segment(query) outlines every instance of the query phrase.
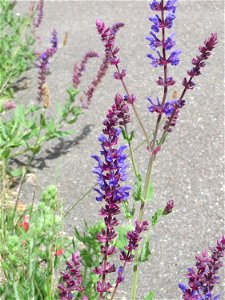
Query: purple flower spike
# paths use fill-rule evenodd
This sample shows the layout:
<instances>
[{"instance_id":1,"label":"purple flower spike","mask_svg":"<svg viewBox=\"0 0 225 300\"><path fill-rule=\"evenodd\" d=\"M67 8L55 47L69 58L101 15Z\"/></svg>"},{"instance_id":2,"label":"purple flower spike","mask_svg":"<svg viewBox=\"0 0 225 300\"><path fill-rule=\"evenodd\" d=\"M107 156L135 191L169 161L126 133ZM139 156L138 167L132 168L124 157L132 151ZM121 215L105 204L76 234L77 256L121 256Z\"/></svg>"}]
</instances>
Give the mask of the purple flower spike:
<instances>
[{"instance_id":1,"label":"purple flower spike","mask_svg":"<svg viewBox=\"0 0 225 300\"><path fill-rule=\"evenodd\" d=\"M124 247L126 251L121 251L120 258L121 261L129 262L133 261L134 257L134 256L132 253L132 251L136 250L138 247L139 243L142 238L140 235L141 235L142 231L147 231L148 229L148 222L146 221L141 222L135 221L135 229L127 233L128 245Z\"/></svg>"},{"instance_id":2,"label":"purple flower spike","mask_svg":"<svg viewBox=\"0 0 225 300\"><path fill-rule=\"evenodd\" d=\"M217 274L219 270L223 265L221 259L225 254L225 236L222 237L217 243L216 247L210 247L211 254L210 255L204 250L201 255L196 255L196 262L195 267L188 269L187 277L188 279L188 286L186 286L182 283L179 284L179 288L180 288L183 294L183 299L188 300L196 299L197 300L216 300L220 299L220 295L213 296L212 292L215 285L219 283L220 278Z\"/></svg>"},{"instance_id":3,"label":"purple flower spike","mask_svg":"<svg viewBox=\"0 0 225 300\"><path fill-rule=\"evenodd\" d=\"M96 76L92 81L88 88L86 92L85 91L86 98L82 103L82 104L84 107L88 107L88 105L90 105L93 94L97 87L101 82L106 73L107 70L109 66L109 62L107 57L105 56L100 66Z\"/></svg>"},{"instance_id":4,"label":"purple flower spike","mask_svg":"<svg viewBox=\"0 0 225 300\"><path fill-rule=\"evenodd\" d=\"M82 276L80 271L81 263L80 253L81 252L77 251L76 252L72 254L72 260L66 262L67 268L65 271L61 272L61 278L63 282L63 284L58 284L59 294L60 300L70 300L74 298L72 293L73 291L77 291L82 293L82 300L86 299L88 300L87 296L84 295L84 288L82 284Z\"/></svg>"},{"instance_id":5,"label":"purple flower spike","mask_svg":"<svg viewBox=\"0 0 225 300\"><path fill-rule=\"evenodd\" d=\"M76 64L74 65L73 80L73 84L74 88L76 88L78 87L80 83L80 79L82 75L85 70L86 65L88 61L90 58L99 57L99 54L96 52L92 51L88 51L84 56L81 61L80 64Z\"/></svg>"},{"instance_id":6,"label":"purple flower spike","mask_svg":"<svg viewBox=\"0 0 225 300\"><path fill-rule=\"evenodd\" d=\"M162 47L162 50L169 51L174 47L176 43L174 39L174 33L170 34L166 39L165 36L165 29L169 29L172 28L173 22L176 16L175 15L176 8L175 5L176 0L171 0L167 1L163 7L163 1L159 1L153 0L151 4L150 3L150 8L154 11L160 12L160 16L156 15L148 18L153 24L151 28L150 36L145 38L149 41L149 45L152 50L157 52L157 56L150 54L146 55L153 61L151 63L153 67L164 66L170 63L172 65L178 65L179 61L178 55L182 52L179 50L173 50L168 58L166 58L166 53L162 51L162 55L158 49ZM158 37L156 34L160 32L162 29L162 36ZM164 11L168 11L168 12L165 18Z\"/></svg>"},{"instance_id":7,"label":"purple flower spike","mask_svg":"<svg viewBox=\"0 0 225 300\"><path fill-rule=\"evenodd\" d=\"M54 29L52 33L52 36L50 42L52 45L52 49L56 49L54 50L56 51L58 47L58 35L56 30Z\"/></svg>"},{"instance_id":8,"label":"purple flower spike","mask_svg":"<svg viewBox=\"0 0 225 300\"><path fill-rule=\"evenodd\" d=\"M34 19L33 23L35 28L37 28L41 25L43 18L44 14L43 10L44 6L44 0L39 0L37 7L38 14L37 19L37 20Z\"/></svg>"},{"instance_id":9,"label":"purple flower spike","mask_svg":"<svg viewBox=\"0 0 225 300\"><path fill-rule=\"evenodd\" d=\"M130 118L128 105L118 93L115 97L115 102L109 110L103 123L104 127L102 131L104 133L99 138L102 150L100 152L104 159L103 160L96 155L92 156L98 163L93 171L98 176L97 181L99 185L99 189L95 189L99 195L96 198L97 201L105 201L105 205L100 209L100 214L104 219L106 229L103 229L97 236L98 241L102 243L101 248L101 252L103 256L103 260L101 264L94 269L94 273L101 275L103 281L97 281L97 290L99 293L101 298L105 292L107 292L111 286L110 283L105 281L106 274L112 273L116 271L115 265L108 262L108 257L116 253L117 249L111 244L117 236L114 227L119 225L119 222L115 216L120 213L120 209L119 205L124 201L128 199L130 187L121 185L124 180L125 182L127 175L126 170L127 166L126 162L126 155L123 151L128 147L124 145L117 148L116 147L121 130L120 126L124 126L130 122ZM123 277L122 273L118 280L122 282ZM101 23L99 23L99 30L101 30Z\"/></svg>"},{"instance_id":10,"label":"purple flower spike","mask_svg":"<svg viewBox=\"0 0 225 300\"><path fill-rule=\"evenodd\" d=\"M193 77L198 76L201 74L201 67L202 69L205 65L205 62L209 57L212 53L212 51L215 47L218 42L217 35L217 33L212 33L209 38L204 41L204 46L201 46L200 45L199 50L201 54L192 59L192 63L194 66L191 70L187 71L187 74L191 77L188 81L187 78L184 78L183 83L182 83L186 89L193 89L195 85L193 81L192 80Z\"/></svg>"},{"instance_id":11,"label":"purple flower spike","mask_svg":"<svg viewBox=\"0 0 225 300\"><path fill-rule=\"evenodd\" d=\"M105 23L102 20L98 19L96 21L96 25L98 32L100 35L105 47L105 53L108 60L112 65L118 65L120 61L120 59L115 55L119 52L119 48L115 46L115 37L117 32L120 28L124 26L124 24L120 22L121 23L116 23L110 28L111 27L106 27Z\"/></svg>"},{"instance_id":12,"label":"purple flower spike","mask_svg":"<svg viewBox=\"0 0 225 300\"><path fill-rule=\"evenodd\" d=\"M40 55L38 59L39 63L38 66L39 70L38 75L39 73L38 80L39 78L38 89L38 97L37 99L39 103L43 100L43 87L46 81L46 75L49 68L49 61L52 56L56 53L58 45L58 41L57 34L56 30L54 29L52 33L52 36L50 40L52 46L51 48L47 48L47 50Z\"/></svg>"}]
</instances>

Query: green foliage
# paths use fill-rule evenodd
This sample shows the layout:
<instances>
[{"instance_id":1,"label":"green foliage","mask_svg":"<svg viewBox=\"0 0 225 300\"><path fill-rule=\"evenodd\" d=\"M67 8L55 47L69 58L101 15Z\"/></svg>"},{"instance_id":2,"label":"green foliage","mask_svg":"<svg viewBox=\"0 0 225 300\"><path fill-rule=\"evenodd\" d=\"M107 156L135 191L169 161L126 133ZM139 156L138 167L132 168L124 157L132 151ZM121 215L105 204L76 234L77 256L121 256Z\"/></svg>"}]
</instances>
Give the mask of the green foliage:
<instances>
[{"instance_id":1,"label":"green foliage","mask_svg":"<svg viewBox=\"0 0 225 300\"><path fill-rule=\"evenodd\" d=\"M155 298L155 293L152 291L150 291L147 296L145 296L144 300L154 300Z\"/></svg>"},{"instance_id":2,"label":"green foliage","mask_svg":"<svg viewBox=\"0 0 225 300\"><path fill-rule=\"evenodd\" d=\"M153 184L151 180L149 187L148 186L148 190L146 196L146 197L145 201L148 202L152 200L154 193L153 188Z\"/></svg>"},{"instance_id":3,"label":"green foliage","mask_svg":"<svg viewBox=\"0 0 225 300\"><path fill-rule=\"evenodd\" d=\"M1 17L0 28L0 41L1 39L0 48L0 96L5 96L12 97L13 92L12 88L12 84L19 78L21 74L31 66L35 59L34 48L35 40L33 36L32 29L32 20L34 17L35 11L32 15L28 15L20 16L15 14L14 11L15 2L7 0L0 0L0 13Z\"/></svg>"},{"instance_id":4,"label":"green foliage","mask_svg":"<svg viewBox=\"0 0 225 300\"><path fill-rule=\"evenodd\" d=\"M100 221L93 226L89 226L85 222L85 231L81 234L76 227L75 230L75 237L81 244L78 249L73 250L80 250L81 257L84 267L83 280L83 284L85 287L85 293L88 297L89 300L94 300L98 298L98 294L96 291L96 284L99 278L92 270L99 265L101 259L100 246L100 242L96 238L97 233L101 232L101 230L105 228L104 222Z\"/></svg>"},{"instance_id":5,"label":"green foliage","mask_svg":"<svg viewBox=\"0 0 225 300\"><path fill-rule=\"evenodd\" d=\"M129 224L124 225L123 223L118 229L118 236L116 241L115 246L121 250L124 250L124 247L128 244L127 233L132 230L133 230L133 225Z\"/></svg>"},{"instance_id":6,"label":"green foliage","mask_svg":"<svg viewBox=\"0 0 225 300\"><path fill-rule=\"evenodd\" d=\"M139 201L143 200L142 199L142 179L140 175L139 174L136 178L135 185L134 183L133 196L134 200Z\"/></svg>"},{"instance_id":7,"label":"green foliage","mask_svg":"<svg viewBox=\"0 0 225 300\"><path fill-rule=\"evenodd\" d=\"M60 208L57 197L57 190L55 186L50 186L47 191L43 193L37 207L29 206L23 214L16 211L3 211L1 215L1 224L4 223L4 227L1 227L1 234L0 253L1 259L0 264L0 268L3 272L4 276L0 289L0 298L11 300L18 299L54 299L56 286L55 269L59 266L60 260L60 256L56 254L58 249L65 249L68 241L60 235L62 228L62 222L59 212Z\"/></svg>"},{"instance_id":8,"label":"green foliage","mask_svg":"<svg viewBox=\"0 0 225 300\"><path fill-rule=\"evenodd\" d=\"M157 224L160 218L163 214L163 209L158 209L154 215L152 217L151 222L153 227Z\"/></svg>"},{"instance_id":9,"label":"green foliage","mask_svg":"<svg viewBox=\"0 0 225 300\"><path fill-rule=\"evenodd\" d=\"M21 176L21 169L12 169L11 164L12 160L25 154L28 155L27 167L36 155L40 152L43 143L56 138L60 138L71 134L73 132L63 129L65 125L70 125L76 122L78 116L82 113L80 107L75 105L75 98L78 92L73 89L68 90L69 97L62 108L58 103L58 118L46 116L46 112L41 106L33 105L27 107L18 104L14 112L11 116L2 109L2 118L0 118L0 158L5 160L6 164L6 172L12 176Z\"/></svg>"},{"instance_id":10,"label":"green foliage","mask_svg":"<svg viewBox=\"0 0 225 300\"><path fill-rule=\"evenodd\" d=\"M123 213L126 218L126 219L131 220L134 218L135 209L134 204L131 210L129 207L128 201L123 201L122 204L122 209Z\"/></svg>"},{"instance_id":11,"label":"green foliage","mask_svg":"<svg viewBox=\"0 0 225 300\"><path fill-rule=\"evenodd\" d=\"M123 127L121 127L123 136L124 139L128 141L128 144L130 144L130 143L134 137L134 131L132 130L130 134L130 135L127 133Z\"/></svg>"},{"instance_id":12,"label":"green foliage","mask_svg":"<svg viewBox=\"0 0 225 300\"><path fill-rule=\"evenodd\" d=\"M142 246L141 253L139 257L139 262L142 263L148 260L151 254L150 248L150 244L149 239L145 239Z\"/></svg>"}]
</instances>

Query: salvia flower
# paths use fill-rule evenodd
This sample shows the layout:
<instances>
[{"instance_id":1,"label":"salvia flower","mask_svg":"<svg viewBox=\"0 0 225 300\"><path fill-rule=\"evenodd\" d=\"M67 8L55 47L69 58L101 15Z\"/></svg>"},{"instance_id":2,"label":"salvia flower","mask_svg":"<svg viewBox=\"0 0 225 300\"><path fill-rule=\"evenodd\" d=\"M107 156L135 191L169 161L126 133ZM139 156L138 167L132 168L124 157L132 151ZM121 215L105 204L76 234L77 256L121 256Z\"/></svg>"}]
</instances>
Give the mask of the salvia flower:
<instances>
[{"instance_id":1,"label":"salvia flower","mask_svg":"<svg viewBox=\"0 0 225 300\"><path fill-rule=\"evenodd\" d=\"M168 117L170 117L174 111L178 106L181 106L178 104L178 100L174 99L176 100L165 101L167 102L163 105L162 104L158 97L157 98L157 103L156 103L149 97L147 97L148 100L151 104L148 108L149 111L153 113L154 112L158 113L159 114L164 114ZM182 107L185 103L185 100L182 101Z\"/></svg>"},{"instance_id":2,"label":"salvia flower","mask_svg":"<svg viewBox=\"0 0 225 300\"><path fill-rule=\"evenodd\" d=\"M115 23L111 28L106 26L104 22L102 20L98 19L96 21L96 27L100 35L105 47L105 50L106 56L109 61L112 65L118 65L120 61L120 60L116 55L119 51L120 50L119 48L115 46L115 37L117 32L120 28L124 26L124 24L122 23Z\"/></svg>"},{"instance_id":3,"label":"salvia flower","mask_svg":"<svg viewBox=\"0 0 225 300\"><path fill-rule=\"evenodd\" d=\"M54 29L52 33L52 35L50 41L50 42L52 46L53 51L55 51L56 53L58 46L58 35L56 30Z\"/></svg>"},{"instance_id":4,"label":"salvia flower","mask_svg":"<svg viewBox=\"0 0 225 300\"><path fill-rule=\"evenodd\" d=\"M147 231L148 229L148 222L146 221L141 222L135 221L135 229L127 233L128 245L124 247L125 249L126 250L122 250L120 254L120 260L122 261L129 262L133 261L134 257L134 255L132 252L138 248L139 243L142 238L140 235L141 235L142 231Z\"/></svg>"},{"instance_id":5,"label":"salvia flower","mask_svg":"<svg viewBox=\"0 0 225 300\"><path fill-rule=\"evenodd\" d=\"M204 250L201 255L196 255L196 262L195 267L189 268L187 273L188 283L188 287L182 283L179 284L179 286L182 291L183 295L183 299L188 300L196 299L197 300L215 300L220 299L219 295L214 296L212 292L215 285L219 283L220 278L217 274L219 270L223 265L223 263L221 260L225 253L225 236L222 237L217 243L216 247L210 248L211 254L209 254Z\"/></svg>"},{"instance_id":6,"label":"salvia flower","mask_svg":"<svg viewBox=\"0 0 225 300\"><path fill-rule=\"evenodd\" d=\"M109 64L108 58L105 56L99 68L96 76L92 81L90 85L88 86L87 91L85 91L86 98L85 101L82 102L83 107L88 107L89 104L90 106L91 100L96 89L101 82L107 71Z\"/></svg>"},{"instance_id":7,"label":"salvia flower","mask_svg":"<svg viewBox=\"0 0 225 300\"><path fill-rule=\"evenodd\" d=\"M201 74L201 73L200 69L204 67L206 63L205 62L209 57L212 53L212 51L215 47L218 42L217 33L212 33L209 38L204 41L204 45L199 47L200 55L199 55L192 59L192 63L194 66L191 70L187 71L187 74L191 77L188 81L186 77L185 77L183 81L183 85L184 85L186 89L193 89L195 84L193 83L192 78Z\"/></svg>"},{"instance_id":8,"label":"salvia flower","mask_svg":"<svg viewBox=\"0 0 225 300\"><path fill-rule=\"evenodd\" d=\"M46 81L46 75L49 68L49 61L52 56L56 53L58 46L58 42L57 33L55 29L54 29L52 33L52 36L50 40L52 46L51 48L47 48L47 50L40 55L38 59L39 63L38 64L39 71L38 72L38 80L39 78L38 87L38 99L37 97L38 102L41 102L43 99L43 87Z\"/></svg>"},{"instance_id":9,"label":"salvia flower","mask_svg":"<svg viewBox=\"0 0 225 300\"><path fill-rule=\"evenodd\" d=\"M80 64L76 64L74 65L73 80L73 85L76 89L78 87L80 83L80 79L82 75L82 74L85 70L85 67L87 63L90 58L99 57L99 54L96 52L92 51L88 51L84 56L81 61Z\"/></svg>"},{"instance_id":10,"label":"salvia flower","mask_svg":"<svg viewBox=\"0 0 225 300\"><path fill-rule=\"evenodd\" d=\"M172 127L175 127L177 122L178 117L179 119L180 109L185 105L185 101L184 99L180 101L177 100L173 101L172 101L171 105L172 105L170 110L169 108L170 113L167 114L167 118L163 127L163 128L166 132L170 132L172 131Z\"/></svg>"},{"instance_id":11,"label":"salvia flower","mask_svg":"<svg viewBox=\"0 0 225 300\"><path fill-rule=\"evenodd\" d=\"M72 254L72 260L66 262L67 267L65 271L61 272L61 277L63 284L58 284L59 294L60 300L70 300L74 298L74 296L73 292L76 291L81 293L82 297L82 299L87 299L87 298L84 294L84 288L82 284L82 275L80 271L81 263L80 251L76 251L76 252Z\"/></svg>"},{"instance_id":12,"label":"salvia flower","mask_svg":"<svg viewBox=\"0 0 225 300\"><path fill-rule=\"evenodd\" d=\"M170 29L173 25L173 21L176 17L175 13L176 9L175 4L177 0L167 1L164 6L163 1L159 1L153 0L150 5L150 9L160 12L160 16L156 15L148 18L153 24L151 27L150 36L146 37L149 42L150 49L156 52L156 55L148 54L147 57L151 59L151 65L155 68L159 66L165 66L170 63L172 66L176 66L179 62L179 56L181 52L180 50L173 50L168 58L166 56L166 51L170 50L174 47L176 43L174 39L174 33L170 34L166 39L165 36L165 29ZM162 36L156 36L162 29ZM164 14L165 11L168 11L166 17ZM159 48L163 49L162 50L162 54L160 53Z\"/></svg>"},{"instance_id":13,"label":"salvia flower","mask_svg":"<svg viewBox=\"0 0 225 300\"><path fill-rule=\"evenodd\" d=\"M116 147L121 130L120 126L124 126L130 122L129 110L127 104L121 96L118 93L115 98L115 102L109 110L104 121L103 120L104 129L102 130L103 134L99 138L102 150L100 152L103 159L96 155L92 156L98 163L93 172L97 174L97 181L100 187L95 189L98 194L95 200L105 202L104 206L100 209L100 214L104 219L106 229L101 230L101 233L97 234L97 238L102 244L100 249L103 256L103 260L101 264L93 270L95 273L101 275L102 281L97 281L97 290L100 294L100 297L111 288L111 284L105 280L106 275L116 271L115 265L108 262L108 257L116 253L116 248L110 244L117 236L117 235L113 227L118 226L119 222L115 216L120 213L120 203L128 199L130 187L121 184L126 180L127 176L126 170L127 166L126 161L126 154L124 154L125 146Z\"/></svg>"},{"instance_id":14,"label":"salvia flower","mask_svg":"<svg viewBox=\"0 0 225 300\"><path fill-rule=\"evenodd\" d=\"M174 207L174 201L173 200L169 200L167 203L165 209L164 207L163 215L167 215L167 214L171 213Z\"/></svg>"},{"instance_id":15,"label":"salvia flower","mask_svg":"<svg viewBox=\"0 0 225 300\"><path fill-rule=\"evenodd\" d=\"M36 21L34 18L34 23L33 21L34 27L38 28L41 24L43 19L44 14L43 10L44 6L44 0L39 0L37 7L37 13L38 13Z\"/></svg>"},{"instance_id":16,"label":"salvia flower","mask_svg":"<svg viewBox=\"0 0 225 300\"><path fill-rule=\"evenodd\" d=\"M185 76L182 83L184 87L184 90L181 97L180 98L171 116L168 117L163 127L165 132L171 132L173 127L175 126L178 118L179 117L180 109L184 104L184 102L183 97L188 89L192 89L196 86L192 79L196 76L200 75L201 73L201 68L205 67L205 62L209 57L212 53L212 51L215 47L218 42L217 35L217 33L212 33L209 38L207 38L204 42L204 46L199 46L199 50L201 54L192 59L192 63L194 66L192 69L187 72L190 77L188 80ZM163 85L163 79L159 78L158 83L159 85ZM172 59L176 59L176 57Z\"/></svg>"}]
</instances>

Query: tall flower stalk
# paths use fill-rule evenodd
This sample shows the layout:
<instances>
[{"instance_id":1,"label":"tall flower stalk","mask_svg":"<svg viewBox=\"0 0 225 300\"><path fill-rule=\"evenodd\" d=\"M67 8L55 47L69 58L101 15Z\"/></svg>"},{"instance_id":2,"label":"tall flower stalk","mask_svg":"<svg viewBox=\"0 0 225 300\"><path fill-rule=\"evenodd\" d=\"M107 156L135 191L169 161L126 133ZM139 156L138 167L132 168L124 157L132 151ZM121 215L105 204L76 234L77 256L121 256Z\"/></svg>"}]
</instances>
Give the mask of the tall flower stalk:
<instances>
[{"instance_id":1,"label":"tall flower stalk","mask_svg":"<svg viewBox=\"0 0 225 300\"><path fill-rule=\"evenodd\" d=\"M47 50L41 54L38 60L38 80L39 78L38 87L38 96L37 100L39 103L43 101L44 90L43 88L46 82L46 75L49 68L49 61L51 57L55 54L58 48L58 39L56 30L54 29L52 33L52 36L50 40L51 46L50 48L47 48Z\"/></svg>"},{"instance_id":2,"label":"tall flower stalk","mask_svg":"<svg viewBox=\"0 0 225 300\"><path fill-rule=\"evenodd\" d=\"M151 98L148 98L151 104L149 108L149 112L155 112L158 114L155 128L153 132L153 140L152 140L149 148L150 154L145 182L143 200L140 206L139 216L138 220L141 222L143 219L145 205L147 196L151 183L153 164L157 153L160 148L157 149L157 137L161 121L163 114L171 114L171 102L166 103L169 86L175 85L175 81L172 77L168 77L168 65L176 66L179 62L179 58L178 55L182 52L179 50L172 50L169 56L167 53L175 46L174 34L170 35L166 38L166 29L170 29L176 16L175 15L176 9L175 4L176 0L167 1L165 5L163 0L159 2L155 0L150 5L150 9L159 13L149 19L153 24L151 27L150 36L146 38L149 42L149 47L156 53L147 55L151 60L152 66L156 68L159 66L163 67L163 77L159 77L157 84L163 87L163 93L162 100L155 105ZM133 278L131 296L131 300L136 299L137 284L138 276L138 254L135 260L136 263L133 268ZM162 32L159 37L155 34Z\"/></svg>"},{"instance_id":3,"label":"tall flower stalk","mask_svg":"<svg viewBox=\"0 0 225 300\"><path fill-rule=\"evenodd\" d=\"M176 81L169 73L169 68L179 64L181 51L175 48L176 43L174 37L174 33L167 33L173 26L173 22L176 17L176 0L154 0L150 3L150 7L156 14L148 19L152 22L150 35L146 38L153 53L147 55L153 68L162 68L162 73L155 82L162 90L162 95L155 100L151 97L147 97L150 104L148 110L156 115L156 123L151 141L139 115L135 107L136 97L129 92L125 83L126 69L119 69L120 59L118 55L120 49L116 46L115 35L118 30L123 24L117 23L110 27L106 26L104 22L98 19L95 24L105 48L105 62L116 67L114 78L120 81L125 91L125 96L116 95L115 102L109 111L104 122L103 134L98 138L102 148L101 157L93 154L93 158L98 162L93 172L97 174L99 188L94 188L98 194L96 200L104 203L100 213L104 220L105 228L97 235L97 239L101 244L100 250L102 257L101 263L92 271L99 276L96 288L100 300L104 299L111 292L111 300L113 300L119 286L124 280L124 271L128 262L134 261L132 286L130 299L136 300L138 277L138 269L140 264L148 259L151 253L149 246L150 235L159 218L172 212L174 205L174 200L169 200L164 209L158 209L151 219L150 226L148 222L143 220L146 203L153 198L152 179L153 166L157 153L160 152L167 136L176 124L181 110L186 102L184 98L186 91L194 88L193 78L201 74L201 69L205 66L205 62L211 54L217 42L217 36L215 32L205 41L203 46L199 47L200 55L192 59L193 68L187 72L189 78L185 77L182 83L184 87L180 97L174 96L168 100L168 92L171 86L175 85ZM120 259L122 265L117 268L115 264L111 262L112 256L118 252L117 246L117 227L119 223L116 215L120 214L121 203L128 204L127 200L131 188L121 183L126 180L126 165L125 145L117 147L119 137L121 132L128 144L135 175L135 181L133 193L133 199L140 202L138 217L132 230L126 232L127 244L120 248ZM131 141L134 133L129 134L127 125L130 121L128 104L131 105L146 139L149 158L144 187L142 192L142 179L137 169L131 146ZM106 275L117 272L115 286L111 283ZM130 220L134 218L134 210L130 212L128 206L128 213L124 215ZM143 231L148 231L143 242L141 235ZM183 292L187 291L187 287L183 287ZM161 138L158 136L162 132Z\"/></svg>"},{"instance_id":4,"label":"tall flower stalk","mask_svg":"<svg viewBox=\"0 0 225 300\"><path fill-rule=\"evenodd\" d=\"M185 104L184 96L188 88L193 90L194 84L191 79L195 76L200 75L200 68L204 67L205 61L210 55L217 42L217 36L214 32L204 43L204 46L199 48L201 55L191 61L195 67L190 71L187 72L190 77L189 81L185 78L183 81L184 89L179 99L167 100L168 90L169 87L174 85L175 81L172 77L168 77L168 65L174 66L178 65L180 50L172 50L168 56L167 52L175 46L174 33L166 37L166 29L171 29L175 18L176 7L175 6L176 0L168 0L167 2L154 0L150 5L150 7L153 11L157 11L161 15L156 15L148 19L153 23L151 29L150 36L146 38L149 42L150 48L155 51L156 55L151 54L147 55L151 60L152 66L156 68L159 66L163 66L163 77L159 77L156 84L163 87L163 93L162 100L157 99L157 104L154 103L151 98L148 98L151 104L149 108L149 112L156 112L158 115L155 128L153 132L153 140L151 141L150 154L144 190L144 201L141 203L138 221L142 222L146 198L151 185L151 180L154 160L155 160L157 152L161 151L161 146L164 142L167 134L171 131L171 127L175 126L179 115L180 110ZM131 299L136 299L136 295L138 275L138 254L136 257L136 263L133 268L133 282L132 286ZM160 123L164 114L167 118L167 119L163 127L164 131L159 141L157 138L160 128ZM161 31L161 39L155 35ZM161 52L157 49L161 48Z\"/></svg>"},{"instance_id":5,"label":"tall flower stalk","mask_svg":"<svg viewBox=\"0 0 225 300\"><path fill-rule=\"evenodd\" d=\"M116 147L121 130L118 126L123 126L130 122L130 119L128 107L120 95L117 94L115 98L115 103L109 111L103 123L104 126L103 133L99 138L102 149L101 154L104 159L102 160L98 155L93 155L93 158L97 161L98 165L94 168L93 172L97 174L99 187L94 190L99 194L96 198L97 201L105 201L104 206L100 209L100 214L104 219L106 228L101 233L97 235L97 239L101 242L101 252L103 259L99 266L94 269L95 273L101 276L101 280L97 282L97 291L100 295L100 299L103 299L104 293L107 293L112 286L106 279L107 274L117 271L115 265L109 262L109 257L118 252L112 244L116 237L115 227L119 225L119 222L116 217L120 212L120 204L128 199L130 187L125 185L121 185L123 181L125 181L127 177L126 169L128 165L126 163L126 154L123 153L126 148L127 147L123 145L118 148Z\"/></svg>"},{"instance_id":6,"label":"tall flower stalk","mask_svg":"<svg viewBox=\"0 0 225 300\"><path fill-rule=\"evenodd\" d=\"M73 84L74 88L77 88L79 86L81 77L86 68L86 65L88 61L90 58L99 57L98 53L93 51L88 51L84 56L79 64L75 64L74 66L73 79Z\"/></svg>"},{"instance_id":7,"label":"tall flower stalk","mask_svg":"<svg viewBox=\"0 0 225 300\"><path fill-rule=\"evenodd\" d=\"M114 78L121 81L123 87L126 94L126 100L132 107L135 115L147 142L150 146L148 134L144 126L137 110L135 104L136 97L128 91L128 89L125 83L124 78L126 75L126 70L124 69L120 70L119 66L120 60L121 59L117 56L120 49L120 48L116 46L115 41L115 35L119 28L125 25L122 23L117 23L110 27L107 27L103 21L99 19L97 19L96 24L97 29L99 34L100 34L102 42L104 43L106 56L111 65L115 66L116 70L114 74Z\"/></svg>"}]
</instances>

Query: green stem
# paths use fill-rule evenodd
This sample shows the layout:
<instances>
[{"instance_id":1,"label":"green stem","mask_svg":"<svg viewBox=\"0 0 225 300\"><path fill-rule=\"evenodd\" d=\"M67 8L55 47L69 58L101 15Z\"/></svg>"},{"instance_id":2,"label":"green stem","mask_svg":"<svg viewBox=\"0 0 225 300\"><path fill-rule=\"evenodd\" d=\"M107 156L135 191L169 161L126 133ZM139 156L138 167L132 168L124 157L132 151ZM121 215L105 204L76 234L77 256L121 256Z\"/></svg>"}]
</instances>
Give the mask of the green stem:
<instances>
[{"instance_id":1,"label":"green stem","mask_svg":"<svg viewBox=\"0 0 225 300\"><path fill-rule=\"evenodd\" d=\"M2 181L2 194L0 199L1 203L1 224L2 240L2 245L3 243L5 229L4 231L4 206L5 202L6 186L6 182L7 178L6 180L5 164L5 160L2 160L2 175L1 173Z\"/></svg>"},{"instance_id":2,"label":"green stem","mask_svg":"<svg viewBox=\"0 0 225 300\"><path fill-rule=\"evenodd\" d=\"M153 140L150 146L149 145L150 156L148 166L145 183L144 194L144 199L141 203L138 220L142 222L144 214L145 203L148 190L151 183L152 172L153 168L153 163L155 159L156 155L153 151L154 151L157 139L160 123L163 114L159 114L157 119L156 126L154 131L154 135ZM138 252L136 256L135 257L133 271L132 289L131 292L131 300L136 300L136 296L138 277L138 263L140 252L140 247L138 247L137 252ZM166 61L165 39L165 29L163 26L162 31L162 48L163 60ZM162 99L162 103L161 106L163 107L165 103L167 95L168 89L169 88L165 85ZM165 64L164 67L164 82L168 81L167 80L167 64ZM161 13L162 24L163 22L164 24L164 8ZM164 1L162 0L162 7Z\"/></svg>"},{"instance_id":3,"label":"green stem","mask_svg":"<svg viewBox=\"0 0 225 300\"><path fill-rule=\"evenodd\" d=\"M135 177L138 177L139 173L137 169L135 160L134 155L131 144L131 140L129 138L128 130L126 124L124 126L126 134L128 138L127 140L129 148L130 155L132 163L133 169L134 169Z\"/></svg>"},{"instance_id":4,"label":"green stem","mask_svg":"<svg viewBox=\"0 0 225 300\"><path fill-rule=\"evenodd\" d=\"M132 108L134 112L136 118L140 126L145 137L147 143L150 148L150 143L148 135L146 130L142 122L138 112L136 108L134 102L132 105ZM125 83L123 77L122 79L122 76L120 80L122 84L127 96L130 98L130 94ZM117 64L116 67L117 71L120 75L121 74L120 70Z\"/></svg>"}]
</instances>

